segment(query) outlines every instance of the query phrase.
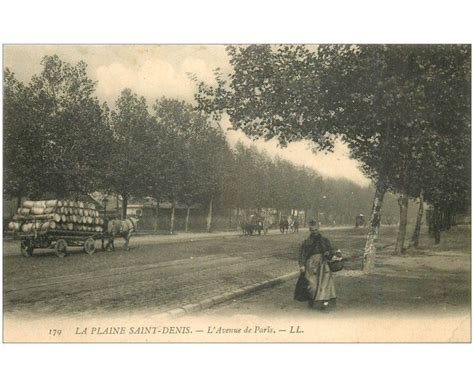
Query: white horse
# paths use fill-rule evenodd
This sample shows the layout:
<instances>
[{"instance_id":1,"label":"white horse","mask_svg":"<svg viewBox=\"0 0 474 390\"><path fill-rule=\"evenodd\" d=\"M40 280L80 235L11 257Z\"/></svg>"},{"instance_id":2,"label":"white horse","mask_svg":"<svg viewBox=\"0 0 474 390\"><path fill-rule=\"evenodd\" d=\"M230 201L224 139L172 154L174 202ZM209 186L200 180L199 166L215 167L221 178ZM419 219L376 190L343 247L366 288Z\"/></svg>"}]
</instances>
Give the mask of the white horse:
<instances>
[{"instance_id":1,"label":"white horse","mask_svg":"<svg viewBox=\"0 0 474 390\"><path fill-rule=\"evenodd\" d=\"M124 220L118 219L113 219L108 222L107 227L108 240L107 244L104 248L104 239L102 239L102 247L106 250L110 248L115 251L114 240L117 237L121 237L125 239L124 249L129 251L129 241L134 232L136 232L137 228L138 219L134 217L128 217Z\"/></svg>"}]
</instances>

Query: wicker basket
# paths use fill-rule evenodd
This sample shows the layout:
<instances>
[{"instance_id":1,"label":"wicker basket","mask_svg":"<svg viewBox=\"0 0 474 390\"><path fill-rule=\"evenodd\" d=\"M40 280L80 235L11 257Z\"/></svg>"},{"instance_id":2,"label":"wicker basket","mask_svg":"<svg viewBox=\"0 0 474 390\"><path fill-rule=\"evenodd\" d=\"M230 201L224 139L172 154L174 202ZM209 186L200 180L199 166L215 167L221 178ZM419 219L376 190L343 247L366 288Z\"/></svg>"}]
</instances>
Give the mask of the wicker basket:
<instances>
[{"instance_id":1,"label":"wicker basket","mask_svg":"<svg viewBox=\"0 0 474 390\"><path fill-rule=\"evenodd\" d=\"M329 261L328 262L329 267L332 272L336 272L341 271L344 267L344 259L341 260Z\"/></svg>"}]
</instances>

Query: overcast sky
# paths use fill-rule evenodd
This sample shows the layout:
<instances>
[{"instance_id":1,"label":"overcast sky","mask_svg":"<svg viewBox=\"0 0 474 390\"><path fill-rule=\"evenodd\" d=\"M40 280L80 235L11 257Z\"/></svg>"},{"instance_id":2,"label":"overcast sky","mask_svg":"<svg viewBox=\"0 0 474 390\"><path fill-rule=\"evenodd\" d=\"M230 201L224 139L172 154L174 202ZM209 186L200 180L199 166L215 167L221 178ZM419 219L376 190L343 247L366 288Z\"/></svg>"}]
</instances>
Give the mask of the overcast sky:
<instances>
[{"instance_id":1,"label":"overcast sky","mask_svg":"<svg viewBox=\"0 0 474 390\"><path fill-rule=\"evenodd\" d=\"M150 105L155 99L164 96L192 101L196 85L188 79L187 73L195 73L199 79L208 83L213 83L213 70L218 67L225 72L230 70L224 45L108 45L68 46L23 45L21 46L4 46L4 66L10 68L21 81L28 82L32 75L41 71L40 60L45 55L57 54L64 60L74 63L83 60L88 64L90 77L98 81L97 94L100 99L112 104L124 88L130 88L135 92L146 97ZM248 145L252 144L274 156L278 155L297 164L314 168L322 175L328 177L344 177L362 185L367 185L370 181L362 175L355 160L349 159L347 147L341 144L336 145L334 153L324 154L325 153L314 154L307 143L301 142L295 143L286 148L279 148L277 141L252 141L239 131L228 131L227 136L231 145L241 141Z\"/></svg>"}]
</instances>

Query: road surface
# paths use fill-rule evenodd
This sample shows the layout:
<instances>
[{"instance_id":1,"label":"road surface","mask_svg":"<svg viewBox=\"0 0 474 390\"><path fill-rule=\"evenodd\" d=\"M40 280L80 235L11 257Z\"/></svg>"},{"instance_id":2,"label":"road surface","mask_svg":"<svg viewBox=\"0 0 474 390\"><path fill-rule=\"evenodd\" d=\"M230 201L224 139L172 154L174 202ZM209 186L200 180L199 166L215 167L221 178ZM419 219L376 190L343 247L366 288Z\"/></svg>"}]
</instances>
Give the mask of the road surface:
<instances>
[{"instance_id":1,"label":"road surface","mask_svg":"<svg viewBox=\"0 0 474 390\"><path fill-rule=\"evenodd\" d=\"M49 250L39 250L30 258L20 257L17 242L4 242L4 310L7 315L30 316L42 316L55 315L74 316L119 313L158 313L223 293L293 272L297 269L297 254L299 245L308 233L303 231L298 234L270 234L266 236L242 237L235 234L161 236L155 237L135 237L130 244L136 248L128 252L118 249L115 253L98 251L90 257L77 249L64 258L58 258ZM360 254L364 244L365 235L363 229L331 229L324 233L332 240L335 247L344 249L347 254ZM358 267L359 263L355 261L349 266Z\"/></svg>"}]
</instances>

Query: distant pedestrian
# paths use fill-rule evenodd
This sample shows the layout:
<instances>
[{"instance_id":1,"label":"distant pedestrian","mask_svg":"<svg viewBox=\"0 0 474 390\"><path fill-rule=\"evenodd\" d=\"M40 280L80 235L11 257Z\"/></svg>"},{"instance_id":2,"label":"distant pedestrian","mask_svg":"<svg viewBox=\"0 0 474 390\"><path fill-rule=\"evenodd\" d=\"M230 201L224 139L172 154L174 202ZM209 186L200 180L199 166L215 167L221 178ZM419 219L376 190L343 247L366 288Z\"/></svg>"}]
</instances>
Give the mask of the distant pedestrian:
<instances>
[{"instance_id":1,"label":"distant pedestrian","mask_svg":"<svg viewBox=\"0 0 474 390\"><path fill-rule=\"evenodd\" d=\"M301 301L308 301L310 307L315 307L322 310L328 308L335 307L336 301L336 291L332 273L327 262L334 257L334 253L329 240L320 234L318 224L312 220L309 224L310 235L301 245L299 257L300 275L295 288L294 299Z\"/></svg>"},{"instance_id":2,"label":"distant pedestrian","mask_svg":"<svg viewBox=\"0 0 474 390\"><path fill-rule=\"evenodd\" d=\"M279 225L280 231L282 234L286 232L288 232L289 226L288 219L286 218L282 218L280 221Z\"/></svg>"},{"instance_id":3,"label":"distant pedestrian","mask_svg":"<svg viewBox=\"0 0 474 390\"><path fill-rule=\"evenodd\" d=\"M299 222L297 217L293 222L293 231L294 233L298 233L299 231Z\"/></svg>"}]
</instances>

